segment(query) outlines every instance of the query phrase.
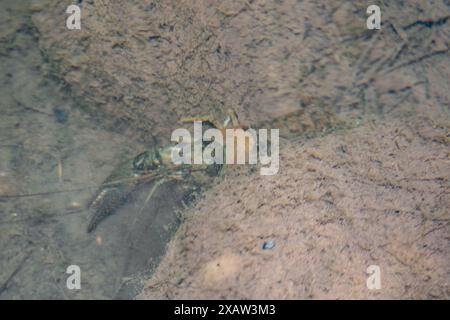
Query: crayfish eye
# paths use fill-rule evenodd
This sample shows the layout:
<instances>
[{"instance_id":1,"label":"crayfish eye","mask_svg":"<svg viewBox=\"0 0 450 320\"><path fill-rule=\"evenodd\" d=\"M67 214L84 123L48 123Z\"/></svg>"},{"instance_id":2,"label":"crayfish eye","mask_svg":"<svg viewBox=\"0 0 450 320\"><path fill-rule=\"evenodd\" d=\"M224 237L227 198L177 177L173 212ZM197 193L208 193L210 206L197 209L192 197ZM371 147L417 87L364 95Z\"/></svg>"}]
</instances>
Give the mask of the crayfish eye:
<instances>
[{"instance_id":1,"label":"crayfish eye","mask_svg":"<svg viewBox=\"0 0 450 320\"><path fill-rule=\"evenodd\" d=\"M151 163L152 165L151 169L156 169L160 166L162 162L161 161L161 157L159 153L159 152L156 151L153 155Z\"/></svg>"}]
</instances>

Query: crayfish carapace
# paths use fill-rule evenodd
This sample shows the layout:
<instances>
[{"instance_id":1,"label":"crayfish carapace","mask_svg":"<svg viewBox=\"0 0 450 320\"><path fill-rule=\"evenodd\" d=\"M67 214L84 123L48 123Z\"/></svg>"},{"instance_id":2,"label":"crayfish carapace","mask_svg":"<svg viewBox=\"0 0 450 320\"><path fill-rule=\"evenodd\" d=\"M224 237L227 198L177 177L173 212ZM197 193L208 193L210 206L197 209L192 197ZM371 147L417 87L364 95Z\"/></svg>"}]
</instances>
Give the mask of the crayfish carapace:
<instances>
[{"instance_id":1,"label":"crayfish carapace","mask_svg":"<svg viewBox=\"0 0 450 320\"><path fill-rule=\"evenodd\" d=\"M172 181L178 181L194 188L211 181L212 178L218 175L222 167L222 164L174 164L171 158L174 146L168 146L164 147L154 147L119 165L105 181L99 189L89 207L92 209L93 213L88 223L87 232L93 232L100 222L113 213L120 206L126 202L129 197L138 186L147 183L154 183L145 201L148 202L157 189L164 183ZM221 123L214 115L181 119L179 123L185 123L202 122L205 129L210 128L215 128L222 131L228 128L240 128L237 116L233 110L228 110L225 120ZM208 145L204 142L203 149Z\"/></svg>"},{"instance_id":2,"label":"crayfish carapace","mask_svg":"<svg viewBox=\"0 0 450 320\"><path fill-rule=\"evenodd\" d=\"M94 230L99 222L114 212L117 207L124 203L128 197L141 184L152 182L153 186L147 198L147 203L159 186L166 182L177 181L184 184L184 186L197 188L207 184L219 174L223 164L215 162L211 164L176 164L172 160L172 153L177 146L168 146L160 148L156 147L142 153L118 167L102 185L91 205L94 212L88 226L88 232ZM259 124L259 128L270 127L281 128L280 136L291 140L301 136L309 137L347 126L343 120L329 107L319 103L308 108L303 108ZM227 154L227 164L230 157L232 163L244 163L258 151L259 156L268 150L266 142L261 145L262 139L244 138L244 143L240 143L238 153L234 141L234 136L229 142L227 134L226 144L223 140L218 149ZM212 114L207 116L180 119L180 123L194 123L194 132L196 122L201 122L205 131L209 128L219 129L224 137L226 131L233 131L246 130L246 134L252 130L240 124L237 115L233 110L229 109L223 122L218 120L221 116ZM201 140L200 149L206 150L212 142ZM271 147L274 145L272 134L269 140ZM270 157L274 156L272 147Z\"/></svg>"}]
</instances>

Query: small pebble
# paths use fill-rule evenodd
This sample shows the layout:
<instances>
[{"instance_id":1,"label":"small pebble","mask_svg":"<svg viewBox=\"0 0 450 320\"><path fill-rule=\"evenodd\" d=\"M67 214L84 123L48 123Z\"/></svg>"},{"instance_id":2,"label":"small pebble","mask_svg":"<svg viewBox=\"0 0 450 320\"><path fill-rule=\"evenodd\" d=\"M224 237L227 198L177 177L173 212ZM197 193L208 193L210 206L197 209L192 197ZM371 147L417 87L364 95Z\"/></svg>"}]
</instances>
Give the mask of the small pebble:
<instances>
[{"instance_id":1,"label":"small pebble","mask_svg":"<svg viewBox=\"0 0 450 320\"><path fill-rule=\"evenodd\" d=\"M63 124L67 122L69 116L68 112L59 107L55 107L53 110L55 118L57 122Z\"/></svg>"},{"instance_id":2,"label":"small pebble","mask_svg":"<svg viewBox=\"0 0 450 320\"><path fill-rule=\"evenodd\" d=\"M97 236L96 239L97 246L98 245L102 245L103 243L102 237L101 236Z\"/></svg>"},{"instance_id":3,"label":"small pebble","mask_svg":"<svg viewBox=\"0 0 450 320\"><path fill-rule=\"evenodd\" d=\"M269 250L274 248L275 246L275 242L274 240L271 240L264 242L262 246L262 249L265 250Z\"/></svg>"},{"instance_id":4,"label":"small pebble","mask_svg":"<svg viewBox=\"0 0 450 320\"><path fill-rule=\"evenodd\" d=\"M70 209L77 209L81 208L81 204L78 202L74 201L70 203L68 207Z\"/></svg>"}]
</instances>

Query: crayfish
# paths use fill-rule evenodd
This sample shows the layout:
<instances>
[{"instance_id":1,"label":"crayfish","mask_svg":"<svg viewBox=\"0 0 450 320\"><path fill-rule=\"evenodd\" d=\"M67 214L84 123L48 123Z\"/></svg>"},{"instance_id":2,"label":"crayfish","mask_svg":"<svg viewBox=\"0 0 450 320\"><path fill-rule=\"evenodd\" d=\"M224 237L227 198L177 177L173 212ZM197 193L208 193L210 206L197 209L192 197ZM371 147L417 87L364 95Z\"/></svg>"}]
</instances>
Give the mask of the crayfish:
<instances>
[{"instance_id":1,"label":"crayfish","mask_svg":"<svg viewBox=\"0 0 450 320\"><path fill-rule=\"evenodd\" d=\"M157 189L166 182L175 181L186 184L188 186L197 186L208 182L214 177L218 175L222 168L222 164L174 164L171 158L172 153L175 147L173 145L164 147L154 147L137 155L131 159L127 160L117 167L107 179L102 184L89 206L93 213L89 221L87 229L88 233L94 231L100 222L112 214L120 206L125 203L131 194L142 184L154 183L146 199L146 203L150 200ZM216 117L211 115L206 116L180 119L179 123L202 122L206 128L215 128L221 130L231 127L236 128L240 126L237 116L234 111L228 109L226 119L222 122L218 121ZM208 145L203 142L203 149Z\"/></svg>"}]
</instances>

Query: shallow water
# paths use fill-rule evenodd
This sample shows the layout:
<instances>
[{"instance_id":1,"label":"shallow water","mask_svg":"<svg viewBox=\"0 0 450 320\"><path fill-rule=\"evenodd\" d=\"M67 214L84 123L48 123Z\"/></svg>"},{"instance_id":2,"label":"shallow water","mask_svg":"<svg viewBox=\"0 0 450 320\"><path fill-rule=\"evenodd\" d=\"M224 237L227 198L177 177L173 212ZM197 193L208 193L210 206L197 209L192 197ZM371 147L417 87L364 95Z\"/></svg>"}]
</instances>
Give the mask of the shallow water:
<instances>
[{"instance_id":1,"label":"shallow water","mask_svg":"<svg viewBox=\"0 0 450 320\"><path fill-rule=\"evenodd\" d=\"M249 122L287 130L296 129L291 142L304 142L303 128L322 133L339 114L351 127L372 117L391 117L403 105L397 116L401 118L433 99L446 113L448 108L446 85L435 85L448 79L448 72L417 65L434 55L421 55L432 48L437 58L447 53L435 43L426 41L432 30L410 31L409 47L379 48L370 53L375 37L363 32L352 32L332 43L333 36L345 34L345 28L339 28L345 16L331 13L310 3L305 8L321 17L335 18L335 30L318 29L317 34L305 27L303 36L292 28L284 39L280 30L292 22L288 15L282 20L265 16L266 9L258 7L244 14L256 14L229 24L217 41L228 41L228 48L209 40L215 37L199 30L200 38L182 39L190 31L175 29L182 38L170 35L173 56L156 59L166 48L152 37L147 42L131 37L127 50L121 51L122 36L129 30L142 29L139 24L106 35L97 48L92 41L78 42L90 48L90 57L102 50L113 50L115 54L105 55L105 65L94 59L91 68L97 71L115 59L120 59L109 74L99 76L109 87L96 86L93 93L76 75L64 82L49 75L61 76L54 67L60 53L75 57L62 59L61 69L83 61L83 54L66 43L54 51L50 50L60 38L54 36L48 43L37 41L43 39L31 19L30 1L4 0L0 13L0 112L0 299L112 299L132 298L140 291L143 279L151 274L165 252L166 245L178 227L184 202L183 191L176 183L163 185L150 201L146 201L152 185L141 186L129 201L101 223L94 233L87 233L86 229L91 213L86 207L99 186L122 160L150 148L141 141L166 140L172 128L155 122L175 123L180 117L236 104ZM202 47L197 60L209 57L213 66L225 67L217 78L214 69L202 69L191 61L191 45ZM81 268L81 290L68 290L66 268L75 264ZM186 70L170 75L158 72L161 65L177 66L175 58L190 62ZM133 69L128 69L129 57L136 60L137 69L143 64L151 71L143 79L134 77ZM99 101L106 100L119 102L115 104L86 105L89 100L81 98L92 94ZM114 24L114 19L96 24L93 17L91 32ZM185 12L174 1L161 11L167 13L175 6L179 15ZM400 36L389 30L383 35L385 43ZM95 2L96 15L103 12L104 2ZM46 30L45 19L45 13L41 18L40 30ZM114 5L113 12L121 17L122 9ZM157 28L169 33L172 29L160 24ZM376 77L382 68L389 76ZM173 23L187 17L175 15ZM201 100L189 101L201 92ZM135 20L144 23L149 16L145 16ZM212 207L207 201L199 210ZM137 4L127 13L136 14ZM251 33L246 31L254 24L258 25ZM94 71L90 80L97 84ZM178 264L186 263L175 255ZM195 26L203 30L201 23Z\"/></svg>"}]
</instances>

